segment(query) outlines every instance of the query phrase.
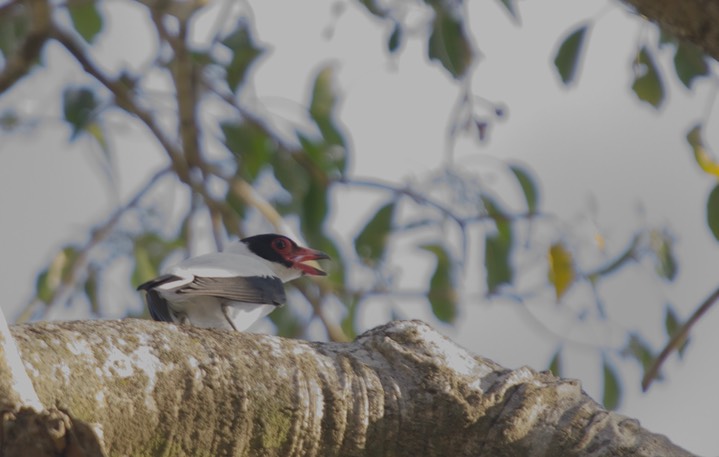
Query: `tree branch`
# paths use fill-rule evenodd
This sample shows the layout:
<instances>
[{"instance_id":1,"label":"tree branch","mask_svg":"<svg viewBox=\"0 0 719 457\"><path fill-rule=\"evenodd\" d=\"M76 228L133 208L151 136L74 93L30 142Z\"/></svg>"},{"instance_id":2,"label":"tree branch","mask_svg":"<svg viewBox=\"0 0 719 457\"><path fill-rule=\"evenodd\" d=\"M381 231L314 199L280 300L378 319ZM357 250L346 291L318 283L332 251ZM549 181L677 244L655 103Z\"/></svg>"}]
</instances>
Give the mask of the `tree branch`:
<instances>
[{"instance_id":1,"label":"tree branch","mask_svg":"<svg viewBox=\"0 0 719 457\"><path fill-rule=\"evenodd\" d=\"M156 122L151 112L140 106L131 90L121 80L113 80L102 71L88 56L82 44L77 41L74 37L63 30L60 26L54 25L52 29L52 37L62 45L78 62L82 67L84 71L94 78L111 92L115 98L118 106L139 119L150 131L168 155L179 179L184 182L191 185L190 173L181 151Z\"/></svg>"},{"instance_id":2,"label":"tree branch","mask_svg":"<svg viewBox=\"0 0 719 457\"><path fill-rule=\"evenodd\" d=\"M154 187L158 180L170 172L170 168L165 168L154 174L135 194L125 205L119 208L102 224L92 229L90 238L84 246L78 249L75 260L67 273L63 277L63 281L52 293L46 304L46 312L59 300L65 300L76 287L80 276L87 269L90 258L90 252L98 245L110 236L124 214L130 209L138 205L143 196ZM34 313L35 307L39 301L37 298L28 304L16 319L16 323L23 323L31 319Z\"/></svg>"},{"instance_id":3,"label":"tree branch","mask_svg":"<svg viewBox=\"0 0 719 457\"><path fill-rule=\"evenodd\" d=\"M0 74L0 94L4 93L31 70L39 56L41 51L49 36L51 21L51 8L47 0L30 0L22 2L11 2L5 6L9 7L2 14L9 14L13 8L27 8L30 25L29 30L18 50L5 56L6 62Z\"/></svg>"},{"instance_id":4,"label":"tree branch","mask_svg":"<svg viewBox=\"0 0 719 457\"><path fill-rule=\"evenodd\" d=\"M264 335L185 327L148 320L39 323L12 328L32 380L43 404L64 404L73 420L102 431L104 450L108 455L228 455L419 456L635 456L691 456L661 436L641 428L636 421L604 410L583 392L579 383L524 368L509 370L464 350L419 321L394 322L365 333L352 343L313 343Z\"/></svg>"},{"instance_id":5,"label":"tree branch","mask_svg":"<svg viewBox=\"0 0 719 457\"><path fill-rule=\"evenodd\" d=\"M711 56L716 60L719 60L719 3L715 0L622 0L627 4L631 5L639 13L651 21L656 23L677 37L688 41L702 48L704 52Z\"/></svg>"},{"instance_id":6,"label":"tree branch","mask_svg":"<svg viewBox=\"0 0 719 457\"><path fill-rule=\"evenodd\" d=\"M18 405L31 407L38 411L42 410L43 406L32 384L24 367L15 341L8 326L4 313L0 309L0 409L6 409Z\"/></svg>"},{"instance_id":7,"label":"tree branch","mask_svg":"<svg viewBox=\"0 0 719 457\"><path fill-rule=\"evenodd\" d=\"M699 306L685 323L677 330L646 372L642 380L642 390L647 391L653 381L656 379L663 364L672 352L679 349L686 340L692 328L702 317L719 299L719 288L708 296L703 303Z\"/></svg>"}]
</instances>

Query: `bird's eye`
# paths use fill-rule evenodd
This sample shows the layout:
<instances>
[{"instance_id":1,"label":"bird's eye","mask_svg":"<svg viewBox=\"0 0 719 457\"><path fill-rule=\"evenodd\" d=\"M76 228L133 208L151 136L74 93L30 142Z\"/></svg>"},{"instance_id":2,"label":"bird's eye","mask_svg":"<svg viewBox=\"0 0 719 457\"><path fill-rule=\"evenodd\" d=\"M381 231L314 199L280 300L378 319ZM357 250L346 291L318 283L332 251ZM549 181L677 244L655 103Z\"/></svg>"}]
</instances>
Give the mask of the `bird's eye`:
<instances>
[{"instance_id":1,"label":"bird's eye","mask_svg":"<svg viewBox=\"0 0 719 457\"><path fill-rule=\"evenodd\" d=\"M287 249L288 245L287 241L284 239L279 238L281 239L276 239L273 243L274 246L276 250L280 250L281 251Z\"/></svg>"}]
</instances>

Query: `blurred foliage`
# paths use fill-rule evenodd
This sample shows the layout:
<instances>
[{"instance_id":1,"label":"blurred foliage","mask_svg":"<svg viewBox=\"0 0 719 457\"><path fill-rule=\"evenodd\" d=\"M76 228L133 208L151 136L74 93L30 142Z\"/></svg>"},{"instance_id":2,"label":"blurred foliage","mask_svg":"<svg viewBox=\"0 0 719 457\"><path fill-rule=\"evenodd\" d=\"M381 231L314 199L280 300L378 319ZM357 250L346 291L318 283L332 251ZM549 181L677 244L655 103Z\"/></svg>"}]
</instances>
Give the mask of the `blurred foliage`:
<instances>
[{"instance_id":1,"label":"blurred foliage","mask_svg":"<svg viewBox=\"0 0 719 457\"><path fill-rule=\"evenodd\" d=\"M440 323L456 323L465 306L476 306L481 300L464 298L465 284L482 291L483 300L509 299L530 308L530 300L551 301L578 320L608 320L598 292L601 283L629 266L652 261L658 279L673 282L678 271L672 238L663 228L640 227L619 253L606 254L602 234L577 242L572 230L542 209L538 182L527 165L498 166L494 173L514 186L523 208L515 209L493 184L468 171L448 168L406 184L354 177L349 166L351 155L350 129L338 119L339 98L335 65L324 65L311 76L310 98L304 109L307 122L291 122L289 132L277 128L272 115L250 103L254 71L266 51L250 21L251 14L225 15L206 42L192 41L192 17L205 6L204 2L141 2L149 21L120 27L148 27L156 38L154 59L143 71L110 73L94 59L109 18L101 2L79 0L51 4L53 19L45 32L88 76L82 85L66 85L61 95L62 117L70 131L69 142L87 137L99 147L109 168L112 163L108 114L145 128L165 155L168 164L108 219L91 230L84 244L63 246L36 278L36 295L19 320L43 317L52 306L68 305L83 297L93 315L103 316L104 278L117 262L130 262L128 285L133 287L159 274L166 265L187 255L195 241L213 237L217 245L257 230L295 232L309 245L332 255L327 278L290 285L292 300L303 300L313 311L309 317L288 306L270 315L280 335L303 337L312 322L319 319L331 339L350 339L363 330L358 322L363 305L375 297L385 300L392 316L403 316L391 301L404 293L394 276L396 247L403 243L431 255L426 265L432 272L421 299ZM427 57L458 83L459 103L450 121L450 138L468 135L480 142L488 141L494 121L505 116L506 109L473 94L467 83L476 70L481 43L475 43L473 26L466 21L466 1L425 0L416 5L427 17L420 34L398 5L377 0L353 1L389 31L385 46L388 54L402 53L405 41L420 39ZM661 31L655 43L645 39L636 46L631 88L640 101L657 110L666 102L665 50L673 50L671 60L676 76L688 90L712 72L703 51ZM656 360L656 352L641 334L629 329L624 348L601 347L605 407L618 408L622 397L621 375L609 355L629 357L647 370ZM339 236L329 228L336 188L375 189L386 194L354 233ZM592 19L561 33L552 63L562 85L578 84L582 61L591 58L587 51L590 28L600 19ZM7 63L30 38L31 11L20 1L0 9L0 52ZM719 178L719 166L702 140L701 122L686 135L699 167L714 179ZM186 198L176 216L150 197L162 185L183 188ZM172 83L171 93L177 101L176 112L169 113L166 103L151 96L157 75ZM707 202L707 225L719 241L719 184L715 184ZM685 322L671 306L666 308L663 326L668 338L679 335ZM1 109L2 129L12 133L25 122L16 106ZM580 288L594 292L594 310L569 306L568 297ZM224 159L208 158L206 138L217 140L228 152ZM497 0L496 4L519 24L519 6L515 0ZM548 368L556 375L564 374L562 343L552 357ZM478 277L466 277L476 259L483 258ZM342 310L326 316L325 307L339 304ZM527 279L540 277L540 287L526 287ZM589 247L596 255L588 259L581 253ZM479 247L470 242L470 234L483 241ZM44 71L34 60L28 68ZM161 178L172 174L173 184ZM682 355L688 339L678 349Z\"/></svg>"},{"instance_id":2,"label":"blurred foliage","mask_svg":"<svg viewBox=\"0 0 719 457\"><path fill-rule=\"evenodd\" d=\"M578 70L580 66L580 59L586 33L588 29L588 25L582 25L568 35L562 42L557 52L554 62L556 68L559 73L561 79L564 84L569 84L574 81Z\"/></svg>"},{"instance_id":3,"label":"blurred foliage","mask_svg":"<svg viewBox=\"0 0 719 457\"><path fill-rule=\"evenodd\" d=\"M604 382L602 402L605 407L610 410L614 410L619 406L622 394L621 386L619 380L616 370L612 364L604 357L603 364L603 374Z\"/></svg>"}]
</instances>

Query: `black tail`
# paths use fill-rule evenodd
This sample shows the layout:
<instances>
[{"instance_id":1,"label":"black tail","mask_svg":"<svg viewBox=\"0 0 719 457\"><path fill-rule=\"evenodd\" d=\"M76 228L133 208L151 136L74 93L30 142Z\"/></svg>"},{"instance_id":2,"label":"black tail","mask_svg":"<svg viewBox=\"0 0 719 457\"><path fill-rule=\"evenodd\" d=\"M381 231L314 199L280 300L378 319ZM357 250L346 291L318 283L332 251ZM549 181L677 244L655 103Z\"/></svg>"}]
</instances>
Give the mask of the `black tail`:
<instances>
[{"instance_id":1,"label":"black tail","mask_svg":"<svg viewBox=\"0 0 719 457\"><path fill-rule=\"evenodd\" d=\"M155 288L165 283L175 281L180 279L179 277L172 275L163 275L159 277L138 286L137 290L144 290L146 293L146 303L152 318L157 321L174 322L168 302L155 290Z\"/></svg>"}]
</instances>

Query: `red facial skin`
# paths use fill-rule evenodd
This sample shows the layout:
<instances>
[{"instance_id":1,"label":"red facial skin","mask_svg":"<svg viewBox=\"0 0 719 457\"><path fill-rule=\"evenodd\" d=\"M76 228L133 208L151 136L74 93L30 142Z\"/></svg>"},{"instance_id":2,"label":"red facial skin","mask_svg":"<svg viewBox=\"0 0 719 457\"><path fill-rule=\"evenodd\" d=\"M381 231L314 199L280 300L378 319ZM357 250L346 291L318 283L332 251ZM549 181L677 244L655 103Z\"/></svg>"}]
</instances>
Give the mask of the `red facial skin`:
<instances>
[{"instance_id":1,"label":"red facial skin","mask_svg":"<svg viewBox=\"0 0 719 457\"><path fill-rule=\"evenodd\" d=\"M291 263L291 267L300 270L303 274L315 276L325 276L327 273L315 267L306 264L303 262L325 259L329 259L328 255L322 251L301 247L288 238L284 237L279 237L272 241L272 248L284 258Z\"/></svg>"}]
</instances>

